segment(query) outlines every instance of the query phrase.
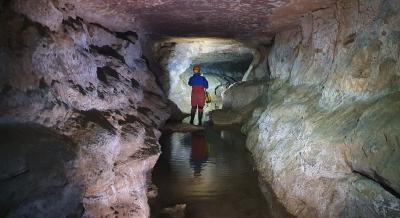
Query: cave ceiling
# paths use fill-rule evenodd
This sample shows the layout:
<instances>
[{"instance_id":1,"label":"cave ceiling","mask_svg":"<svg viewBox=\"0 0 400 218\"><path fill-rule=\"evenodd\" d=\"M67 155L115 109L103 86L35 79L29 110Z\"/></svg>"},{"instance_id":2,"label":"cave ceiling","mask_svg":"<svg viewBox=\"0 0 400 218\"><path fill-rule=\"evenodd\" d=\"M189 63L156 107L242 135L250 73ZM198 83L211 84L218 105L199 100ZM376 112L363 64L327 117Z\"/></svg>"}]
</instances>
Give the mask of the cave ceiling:
<instances>
[{"instance_id":1,"label":"cave ceiling","mask_svg":"<svg viewBox=\"0 0 400 218\"><path fill-rule=\"evenodd\" d=\"M336 2L336 0L216 0L197 0L193 1L189 0L59 0L54 2L55 6L59 9L63 10L66 15L78 16L90 22L98 23L113 30L122 31L132 30L138 32L142 31L153 35L170 36L193 36L222 37L241 38L263 36L263 37L270 36L279 31L297 26L300 17L309 12L325 8Z\"/></svg>"}]
</instances>

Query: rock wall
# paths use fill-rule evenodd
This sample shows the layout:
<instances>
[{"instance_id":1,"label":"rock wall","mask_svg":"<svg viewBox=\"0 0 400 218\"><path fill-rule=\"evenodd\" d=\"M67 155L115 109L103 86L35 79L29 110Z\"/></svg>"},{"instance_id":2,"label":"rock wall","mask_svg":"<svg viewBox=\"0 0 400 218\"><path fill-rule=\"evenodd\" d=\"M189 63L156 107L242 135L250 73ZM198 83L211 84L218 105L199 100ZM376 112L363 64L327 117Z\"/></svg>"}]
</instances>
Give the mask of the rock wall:
<instances>
[{"instance_id":1,"label":"rock wall","mask_svg":"<svg viewBox=\"0 0 400 218\"><path fill-rule=\"evenodd\" d=\"M68 17L50 1L13 1L3 3L0 14L1 31L0 36L0 142L1 146L0 183L0 216L15 217L27 216L32 217L65 217L72 216L97 217L150 217L146 194L149 183L149 174L157 159L160 152L158 141L160 133L157 129L169 117L169 110L166 99L160 87L156 84L154 75L148 70L145 60L141 58L141 48L138 42L138 36L132 32L113 32L97 24L88 23L81 19Z\"/></svg>"},{"instance_id":2,"label":"rock wall","mask_svg":"<svg viewBox=\"0 0 400 218\"><path fill-rule=\"evenodd\" d=\"M400 0L341 0L334 7L318 10L303 17L300 29L282 32L277 35L268 58L271 72L271 85L262 99L267 106L255 109L253 116L242 129L248 134L247 145L253 154L263 178L271 184L278 197L292 214L302 217L400 217L400 141L400 57Z\"/></svg>"},{"instance_id":3,"label":"rock wall","mask_svg":"<svg viewBox=\"0 0 400 218\"><path fill-rule=\"evenodd\" d=\"M269 53L269 48L264 46L259 46L254 55L254 56L253 60L242 79L242 81L261 80L265 80L269 79L270 71L269 72L268 60L267 56Z\"/></svg>"},{"instance_id":4,"label":"rock wall","mask_svg":"<svg viewBox=\"0 0 400 218\"><path fill-rule=\"evenodd\" d=\"M256 100L263 95L263 93L267 91L268 85L268 81L242 81L232 84L227 90L222 93L223 103L222 110L234 110L239 111Z\"/></svg>"},{"instance_id":5,"label":"rock wall","mask_svg":"<svg viewBox=\"0 0 400 218\"><path fill-rule=\"evenodd\" d=\"M255 108L263 105L264 92L267 92L269 83L269 70L267 54L268 49L264 46L259 46L255 51L253 60L240 82L235 82L222 92L222 109L214 110L210 113L210 118L215 125L243 125L249 118Z\"/></svg>"}]
</instances>

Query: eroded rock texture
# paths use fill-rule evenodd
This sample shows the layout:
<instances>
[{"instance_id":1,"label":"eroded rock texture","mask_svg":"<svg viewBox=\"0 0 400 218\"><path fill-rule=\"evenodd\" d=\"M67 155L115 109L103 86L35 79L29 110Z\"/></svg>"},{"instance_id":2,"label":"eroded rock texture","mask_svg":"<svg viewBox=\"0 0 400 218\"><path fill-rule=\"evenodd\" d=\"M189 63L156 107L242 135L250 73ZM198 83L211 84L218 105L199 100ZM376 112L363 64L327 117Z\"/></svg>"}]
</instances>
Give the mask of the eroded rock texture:
<instances>
[{"instance_id":1,"label":"eroded rock texture","mask_svg":"<svg viewBox=\"0 0 400 218\"><path fill-rule=\"evenodd\" d=\"M400 20L400 2L393 0L386 1L370 0L351 1L338 1L337 6L316 11L303 18L299 29L281 32L276 37L269 56L269 64L271 71L271 84L263 99L266 106L255 109L253 117L242 129L248 134L247 145L254 155L260 171L266 180L272 184L274 191L290 212L300 217L400 217L400 170L399 166L400 154L399 139L400 135L400 88L400 66L399 62L400 40L399 34Z\"/></svg>"},{"instance_id":2,"label":"eroded rock texture","mask_svg":"<svg viewBox=\"0 0 400 218\"><path fill-rule=\"evenodd\" d=\"M122 1L118 0L90 1L70 0L60 0L56 1L56 6L72 17L77 16L81 17L90 22L95 22L112 29L120 31L136 30L156 34L171 36L208 36L231 37L252 37L256 36L261 38L273 36L275 32L295 26L298 22L300 17L305 13L327 7L337 1L335 0L299 0L295 1L285 0L261 0L235 1L227 0L215 1L211 0L199 1L175 0L166 1L152 0L126 0ZM34 0L43 3L39 5L29 5L42 10L49 0Z\"/></svg>"},{"instance_id":3,"label":"eroded rock texture","mask_svg":"<svg viewBox=\"0 0 400 218\"><path fill-rule=\"evenodd\" d=\"M13 6L16 13L6 9L1 10L0 59L0 127L1 131L0 198L0 216L15 217L65 217L72 216L97 217L149 217L146 193L149 180L148 176L159 155L158 138L161 134L157 129L168 117L169 109L163 93L155 81L155 77L147 68L146 62L141 57L141 48L137 41L137 35L132 32L112 32L100 25L88 23L79 18L66 17L48 1L42 1L43 10L31 10L32 5L28 2L17 1Z\"/></svg>"},{"instance_id":4,"label":"eroded rock texture","mask_svg":"<svg viewBox=\"0 0 400 218\"><path fill-rule=\"evenodd\" d=\"M269 73L268 59L267 57L269 48L264 45L259 45L257 49L254 49L254 57L246 72L243 75L241 81L231 84L221 93L222 101L222 105L221 109L215 110L210 113L210 119L217 125L242 125L247 121L252 114L255 108L264 105L263 96L268 91L270 72Z\"/></svg>"}]
</instances>

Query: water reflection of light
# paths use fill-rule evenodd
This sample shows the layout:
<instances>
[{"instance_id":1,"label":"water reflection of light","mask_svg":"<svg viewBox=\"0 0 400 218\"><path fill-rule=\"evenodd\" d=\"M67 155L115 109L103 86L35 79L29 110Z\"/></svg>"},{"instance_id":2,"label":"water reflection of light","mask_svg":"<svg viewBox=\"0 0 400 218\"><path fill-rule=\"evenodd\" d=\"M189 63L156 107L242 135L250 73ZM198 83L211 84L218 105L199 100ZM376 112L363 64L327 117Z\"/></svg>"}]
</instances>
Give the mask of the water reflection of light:
<instances>
[{"instance_id":1,"label":"water reflection of light","mask_svg":"<svg viewBox=\"0 0 400 218\"><path fill-rule=\"evenodd\" d=\"M193 176L193 170L190 164L191 140L191 134L176 133L172 134L166 152L160 155L166 155L169 165L163 172L168 172L155 183L160 187L159 196L162 200L163 207L167 207L179 203L183 203L187 204L191 214L193 214L197 217L217 217L221 218L242 217L287 217L285 212L283 216L280 209L273 208L272 212L278 214L277 216L272 216L269 210L270 205L266 201L258 187L258 176L253 172L251 162L244 146L245 142L240 133L227 131L222 133L216 132L205 131L207 142L210 143L209 157L201 172L201 176L197 177ZM157 164L156 167L166 166L162 165ZM221 140L221 135L226 138Z\"/></svg>"},{"instance_id":2,"label":"water reflection of light","mask_svg":"<svg viewBox=\"0 0 400 218\"><path fill-rule=\"evenodd\" d=\"M170 162L172 170L181 180L182 185L178 187L183 194L187 196L198 197L206 197L208 198L215 194L218 195L221 190L220 183L216 180L218 180L217 170L215 164L215 160L207 159L201 166L201 173L197 176L193 174L194 170L192 165L190 161L192 149L190 137L190 134L176 133L171 136L171 157ZM208 144L204 144L209 148L212 146Z\"/></svg>"},{"instance_id":3,"label":"water reflection of light","mask_svg":"<svg viewBox=\"0 0 400 218\"><path fill-rule=\"evenodd\" d=\"M225 133L226 135L225 131L221 131L221 133L220 134L222 139L225 139Z\"/></svg>"}]
</instances>

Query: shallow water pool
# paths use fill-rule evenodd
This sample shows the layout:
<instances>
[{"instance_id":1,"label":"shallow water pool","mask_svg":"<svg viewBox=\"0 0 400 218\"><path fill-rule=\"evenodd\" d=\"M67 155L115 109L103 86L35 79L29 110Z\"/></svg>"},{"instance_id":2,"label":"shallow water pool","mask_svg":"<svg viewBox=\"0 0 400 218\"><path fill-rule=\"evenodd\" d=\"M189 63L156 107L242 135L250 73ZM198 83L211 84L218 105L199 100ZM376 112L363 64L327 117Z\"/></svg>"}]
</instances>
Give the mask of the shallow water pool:
<instances>
[{"instance_id":1,"label":"shallow water pool","mask_svg":"<svg viewBox=\"0 0 400 218\"><path fill-rule=\"evenodd\" d=\"M176 133L165 135L161 138L162 153L153 171L153 181L158 188L158 197L152 205L152 217L169 217L159 212L161 208L172 207L177 204L186 204L185 217L206 218L264 217L291 217L279 203L274 200L268 189L263 188L265 197L260 188L257 171L255 171L252 158L245 146L245 138L239 131L229 130L217 130L210 127L204 131L193 133Z\"/></svg>"}]
</instances>

